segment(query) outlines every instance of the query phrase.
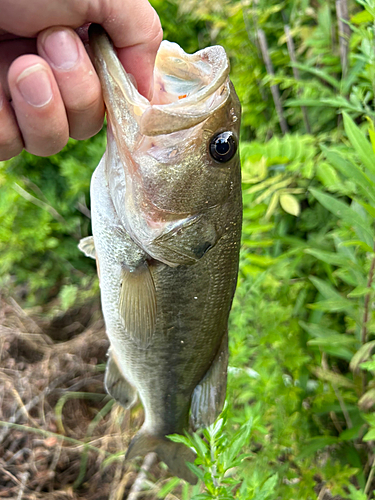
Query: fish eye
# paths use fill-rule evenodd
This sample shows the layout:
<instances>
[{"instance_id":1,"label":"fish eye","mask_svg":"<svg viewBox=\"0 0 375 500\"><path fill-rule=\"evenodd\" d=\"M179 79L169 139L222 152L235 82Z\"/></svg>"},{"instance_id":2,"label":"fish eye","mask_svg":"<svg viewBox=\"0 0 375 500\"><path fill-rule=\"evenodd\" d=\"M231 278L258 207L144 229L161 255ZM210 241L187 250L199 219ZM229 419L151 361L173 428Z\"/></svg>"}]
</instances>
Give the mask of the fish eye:
<instances>
[{"instance_id":1,"label":"fish eye","mask_svg":"<svg viewBox=\"0 0 375 500\"><path fill-rule=\"evenodd\" d=\"M237 142L234 135L232 131L226 131L218 134L213 137L210 142L210 154L216 161L221 163L229 161L233 157L236 152L237 148Z\"/></svg>"}]
</instances>

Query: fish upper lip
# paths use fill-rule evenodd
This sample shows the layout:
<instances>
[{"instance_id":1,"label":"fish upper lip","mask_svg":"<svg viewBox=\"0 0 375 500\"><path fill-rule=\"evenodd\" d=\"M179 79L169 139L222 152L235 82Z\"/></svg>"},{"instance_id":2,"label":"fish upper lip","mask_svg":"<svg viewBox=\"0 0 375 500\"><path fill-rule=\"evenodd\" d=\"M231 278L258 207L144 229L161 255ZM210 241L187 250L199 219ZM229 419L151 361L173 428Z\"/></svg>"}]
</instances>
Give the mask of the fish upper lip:
<instances>
[{"instance_id":1,"label":"fish upper lip","mask_svg":"<svg viewBox=\"0 0 375 500\"><path fill-rule=\"evenodd\" d=\"M180 96L179 100L165 103L151 102L144 98L133 85L137 98L138 103L141 107L146 109L151 108L171 109L176 110L184 108L191 105L195 106L200 102L212 96L228 79L230 67L228 58L223 47L218 45L212 46L201 50L193 54L185 53L181 47L176 43L163 40L160 46L156 57L155 66L155 70L163 70L163 60L167 60L166 66L168 66L168 59L178 59L182 60L202 74L202 82L204 78L203 69L199 70L198 65L206 64L206 66L211 68L211 74L205 76L209 83L202 84L198 90L184 96ZM182 81L182 79L175 75L171 72L167 74L170 78ZM169 62L169 67L173 65ZM134 93L132 97L134 100Z\"/></svg>"},{"instance_id":2,"label":"fish upper lip","mask_svg":"<svg viewBox=\"0 0 375 500\"><path fill-rule=\"evenodd\" d=\"M157 55L155 68L156 82L161 86L155 90L153 103L149 101L139 93L118 59L116 52L110 40L102 28L94 26L91 30L90 39L90 45L94 54L94 62L100 77L107 107L111 108L110 113L115 120L121 115L115 111L122 103L122 107L127 109L132 118L134 125L142 135L151 136L167 134L177 131L190 128L202 122L226 102L230 94L229 81L229 62L224 49L220 46L215 46L204 49L194 54L187 54L176 44L163 41ZM120 128L124 125L119 122Z\"/></svg>"},{"instance_id":3,"label":"fish upper lip","mask_svg":"<svg viewBox=\"0 0 375 500\"><path fill-rule=\"evenodd\" d=\"M158 52L155 69L156 76L155 85L160 85L159 98L166 98L172 102L158 103L157 94L153 96L156 102L152 102L144 108L139 120L140 130L143 135L152 136L166 134L193 127L206 119L226 102L230 94L229 81L229 62L224 49L220 46L215 46L204 49L194 54L187 54L176 44L167 41L163 41ZM174 68L172 63L176 59L180 60L183 67L182 71ZM185 79L186 86L184 86L184 76L191 72L197 78ZM189 86L193 88L192 93L188 93Z\"/></svg>"}]
</instances>

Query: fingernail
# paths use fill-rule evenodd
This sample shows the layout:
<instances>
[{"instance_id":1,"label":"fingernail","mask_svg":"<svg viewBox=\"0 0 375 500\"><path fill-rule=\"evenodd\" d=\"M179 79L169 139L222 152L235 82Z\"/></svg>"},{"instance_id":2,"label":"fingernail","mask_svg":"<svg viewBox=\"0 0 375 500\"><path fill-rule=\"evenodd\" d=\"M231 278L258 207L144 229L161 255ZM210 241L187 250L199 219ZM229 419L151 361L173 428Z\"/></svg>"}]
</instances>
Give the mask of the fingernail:
<instances>
[{"instance_id":1,"label":"fingernail","mask_svg":"<svg viewBox=\"0 0 375 500\"><path fill-rule=\"evenodd\" d=\"M43 41L43 48L50 63L57 69L67 70L72 68L77 62L79 55L77 44L73 34L68 31L59 30L55 30L48 34Z\"/></svg>"},{"instance_id":2,"label":"fingernail","mask_svg":"<svg viewBox=\"0 0 375 500\"><path fill-rule=\"evenodd\" d=\"M36 64L24 70L17 79L17 86L22 96L27 103L35 107L42 107L52 100L53 94L49 76L44 68L41 64Z\"/></svg>"}]
</instances>

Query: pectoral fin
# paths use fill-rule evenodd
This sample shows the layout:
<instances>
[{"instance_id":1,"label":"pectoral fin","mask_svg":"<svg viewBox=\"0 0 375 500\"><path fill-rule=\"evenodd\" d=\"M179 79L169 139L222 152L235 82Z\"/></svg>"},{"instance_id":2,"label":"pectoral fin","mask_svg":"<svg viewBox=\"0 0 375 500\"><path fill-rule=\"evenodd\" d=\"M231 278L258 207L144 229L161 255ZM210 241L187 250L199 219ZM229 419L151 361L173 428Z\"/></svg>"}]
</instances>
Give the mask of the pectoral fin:
<instances>
[{"instance_id":1,"label":"pectoral fin","mask_svg":"<svg viewBox=\"0 0 375 500\"><path fill-rule=\"evenodd\" d=\"M96 259L96 255L93 236L89 236L82 239L81 239L78 245L79 250L83 252L86 256L91 258Z\"/></svg>"},{"instance_id":2,"label":"pectoral fin","mask_svg":"<svg viewBox=\"0 0 375 500\"><path fill-rule=\"evenodd\" d=\"M119 307L120 314L124 327L127 332L138 345L143 348L147 348L150 342L155 329L156 315L156 292L154 283L148 263L144 262L133 271L124 266L122 272L122 280Z\"/></svg>"},{"instance_id":3,"label":"pectoral fin","mask_svg":"<svg viewBox=\"0 0 375 500\"><path fill-rule=\"evenodd\" d=\"M228 356L228 334L226 333L223 339L217 354L211 366L201 381L196 387L193 393L191 407L191 423L194 429L205 428L212 424L220 413L224 405L226 393Z\"/></svg>"},{"instance_id":4,"label":"pectoral fin","mask_svg":"<svg viewBox=\"0 0 375 500\"><path fill-rule=\"evenodd\" d=\"M135 388L125 379L118 366L115 357L111 351L109 351L109 357L106 368L104 382L106 390L110 396L111 396L126 409L131 408L137 400L137 393Z\"/></svg>"}]
</instances>

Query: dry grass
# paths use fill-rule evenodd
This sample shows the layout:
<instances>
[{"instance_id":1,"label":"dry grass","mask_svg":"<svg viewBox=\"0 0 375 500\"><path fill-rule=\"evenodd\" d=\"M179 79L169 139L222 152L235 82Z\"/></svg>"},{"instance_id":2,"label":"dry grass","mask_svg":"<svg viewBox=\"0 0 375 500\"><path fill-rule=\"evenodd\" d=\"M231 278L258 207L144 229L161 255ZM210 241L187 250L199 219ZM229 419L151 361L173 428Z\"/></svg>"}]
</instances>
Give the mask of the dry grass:
<instances>
[{"instance_id":1,"label":"dry grass","mask_svg":"<svg viewBox=\"0 0 375 500\"><path fill-rule=\"evenodd\" d=\"M125 411L105 394L103 383L104 367L108 345L98 303L91 304L48 321L33 318L26 314L14 300L0 298L0 421L0 498L27 499L56 499L119 500L128 497L132 487L132 498L155 498L157 492L166 479L168 473L155 465L154 459L147 476L154 481L143 481L143 492L133 485L138 474L140 463L124 463L123 456L130 439L143 420L143 412L139 406L130 412Z\"/></svg>"}]
</instances>

